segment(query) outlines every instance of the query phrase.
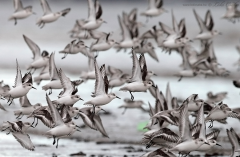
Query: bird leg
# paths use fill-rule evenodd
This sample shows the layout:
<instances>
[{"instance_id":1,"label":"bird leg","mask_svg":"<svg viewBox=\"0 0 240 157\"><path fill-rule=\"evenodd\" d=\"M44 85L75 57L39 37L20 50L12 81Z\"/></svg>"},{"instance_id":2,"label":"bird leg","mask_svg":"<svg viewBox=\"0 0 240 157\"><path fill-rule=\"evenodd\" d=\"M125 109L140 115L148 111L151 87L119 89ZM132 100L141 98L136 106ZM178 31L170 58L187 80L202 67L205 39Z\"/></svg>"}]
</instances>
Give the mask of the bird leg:
<instances>
[{"instance_id":1,"label":"bird leg","mask_svg":"<svg viewBox=\"0 0 240 157\"><path fill-rule=\"evenodd\" d=\"M58 137L57 142L56 148L58 148L58 143L59 139Z\"/></svg>"},{"instance_id":2,"label":"bird leg","mask_svg":"<svg viewBox=\"0 0 240 157\"><path fill-rule=\"evenodd\" d=\"M11 96L9 97L9 99L7 103L10 101L9 106L12 104L13 101L13 98L11 98ZM10 100L11 100L11 101Z\"/></svg>"},{"instance_id":3,"label":"bird leg","mask_svg":"<svg viewBox=\"0 0 240 157\"><path fill-rule=\"evenodd\" d=\"M2 132L8 129L9 129L9 127L5 128L7 129L1 130Z\"/></svg>"},{"instance_id":4,"label":"bird leg","mask_svg":"<svg viewBox=\"0 0 240 157\"><path fill-rule=\"evenodd\" d=\"M55 136L52 137L54 138L53 145L54 145L56 141L55 138Z\"/></svg>"},{"instance_id":5,"label":"bird leg","mask_svg":"<svg viewBox=\"0 0 240 157\"><path fill-rule=\"evenodd\" d=\"M35 122L35 118L34 116L34 120L31 125L32 126Z\"/></svg>"},{"instance_id":6,"label":"bird leg","mask_svg":"<svg viewBox=\"0 0 240 157\"><path fill-rule=\"evenodd\" d=\"M131 100L133 101L134 100L134 96L133 96L131 91L129 91L129 92L131 96Z\"/></svg>"},{"instance_id":7,"label":"bird leg","mask_svg":"<svg viewBox=\"0 0 240 157\"><path fill-rule=\"evenodd\" d=\"M74 118L74 119L78 119L79 117L79 112Z\"/></svg>"},{"instance_id":8,"label":"bird leg","mask_svg":"<svg viewBox=\"0 0 240 157\"><path fill-rule=\"evenodd\" d=\"M124 110L122 113L122 116L126 111L127 109L125 107Z\"/></svg>"},{"instance_id":9,"label":"bird leg","mask_svg":"<svg viewBox=\"0 0 240 157\"><path fill-rule=\"evenodd\" d=\"M52 88L50 86L49 90L49 94L47 95L51 95L52 93Z\"/></svg>"},{"instance_id":10,"label":"bird leg","mask_svg":"<svg viewBox=\"0 0 240 157\"><path fill-rule=\"evenodd\" d=\"M16 119L21 119L23 117L20 118L21 114L22 116L22 111L16 118Z\"/></svg>"},{"instance_id":11,"label":"bird leg","mask_svg":"<svg viewBox=\"0 0 240 157\"><path fill-rule=\"evenodd\" d=\"M210 124L208 128L212 128L213 126L213 120L208 121L210 122Z\"/></svg>"},{"instance_id":12,"label":"bird leg","mask_svg":"<svg viewBox=\"0 0 240 157\"><path fill-rule=\"evenodd\" d=\"M16 25L17 24L17 20L18 19L14 18L15 23L13 24Z\"/></svg>"},{"instance_id":13,"label":"bird leg","mask_svg":"<svg viewBox=\"0 0 240 157\"><path fill-rule=\"evenodd\" d=\"M178 78L178 82L180 82L182 80L183 76L180 76L179 80Z\"/></svg>"},{"instance_id":14,"label":"bird leg","mask_svg":"<svg viewBox=\"0 0 240 157\"><path fill-rule=\"evenodd\" d=\"M63 57L61 59L67 58L65 57L69 54L67 53L65 53Z\"/></svg>"},{"instance_id":15,"label":"bird leg","mask_svg":"<svg viewBox=\"0 0 240 157\"><path fill-rule=\"evenodd\" d=\"M44 27L45 23L44 22L40 23L43 25L40 27L42 29Z\"/></svg>"},{"instance_id":16,"label":"bird leg","mask_svg":"<svg viewBox=\"0 0 240 157\"><path fill-rule=\"evenodd\" d=\"M34 129L38 124L38 117L37 119L37 124L36 122Z\"/></svg>"}]
</instances>

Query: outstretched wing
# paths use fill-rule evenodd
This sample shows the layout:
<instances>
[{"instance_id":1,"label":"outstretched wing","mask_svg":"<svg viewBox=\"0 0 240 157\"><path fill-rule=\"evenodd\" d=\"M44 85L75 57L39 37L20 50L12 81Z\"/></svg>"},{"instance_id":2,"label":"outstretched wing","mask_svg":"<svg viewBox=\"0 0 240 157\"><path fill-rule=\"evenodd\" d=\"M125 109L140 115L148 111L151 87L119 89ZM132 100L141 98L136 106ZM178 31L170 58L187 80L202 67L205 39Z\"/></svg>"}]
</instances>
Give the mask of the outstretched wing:
<instances>
[{"instance_id":1,"label":"outstretched wing","mask_svg":"<svg viewBox=\"0 0 240 157\"><path fill-rule=\"evenodd\" d=\"M13 3L14 1L14 6L15 12L17 12L23 10L23 6L21 0L14 0Z\"/></svg>"},{"instance_id":2,"label":"outstretched wing","mask_svg":"<svg viewBox=\"0 0 240 157\"><path fill-rule=\"evenodd\" d=\"M135 53L132 48L132 58L133 62L132 73L132 77L130 78L130 82L141 82L142 80L141 68L139 62Z\"/></svg>"},{"instance_id":3,"label":"outstretched wing","mask_svg":"<svg viewBox=\"0 0 240 157\"><path fill-rule=\"evenodd\" d=\"M31 103L30 104L28 97L27 99L27 95L26 95L22 97L20 97L19 102L20 100L20 105L23 107L28 107L32 106Z\"/></svg>"},{"instance_id":4,"label":"outstretched wing","mask_svg":"<svg viewBox=\"0 0 240 157\"><path fill-rule=\"evenodd\" d=\"M51 81L55 80L59 80L58 72L56 67L54 58L55 54L55 52L54 52L50 55L49 64L49 69L50 79Z\"/></svg>"},{"instance_id":5,"label":"outstretched wing","mask_svg":"<svg viewBox=\"0 0 240 157\"><path fill-rule=\"evenodd\" d=\"M60 96L62 97L70 95L72 95L73 90L74 92L74 87L70 79L66 76L62 70L61 68L59 71L59 77L64 90L62 95Z\"/></svg>"},{"instance_id":6,"label":"outstretched wing","mask_svg":"<svg viewBox=\"0 0 240 157\"><path fill-rule=\"evenodd\" d=\"M108 91L108 84L109 86L108 78L106 73L105 64L104 64L100 67L100 71L102 75L102 77L104 81L105 92L107 95Z\"/></svg>"},{"instance_id":7,"label":"outstretched wing","mask_svg":"<svg viewBox=\"0 0 240 157\"><path fill-rule=\"evenodd\" d=\"M51 9L47 1L45 0L41 0L41 5L45 16L46 15L52 13Z\"/></svg>"},{"instance_id":8,"label":"outstretched wing","mask_svg":"<svg viewBox=\"0 0 240 157\"><path fill-rule=\"evenodd\" d=\"M33 151L34 151L35 147L32 142L29 135L25 133L16 132L12 132L12 134L15 138L22 146L23 147L26 149Z\"/></svg>"},{"instance_id":9,"label":"outstretched wing","mask_svg":"<svg viewBox=\"0 0 240 157\"><path fill-rule=\"evenodd\" d=\"M106 94L105 89L105 84L103 79L102 74L98 66L96 59L94 59L95 73L96 80L95 83L95 90L94 94L95 96L100 95Z\"/></svg>"},{"instance_id":10,"label":"outstretched wing","mask_svg":"<svg viewBox=\"0 0 240 157\"><path fill-rule=\"evenodd\" d=\"M46 99L50 110L51 116L53 120L54 124L55 127L60 125L64 124L64 123L58 111L55 106L49 98L47 93L46 95Z\"/></svg>"},{"instance_id":11,"label":"outstretched wing","mask_svg":"<svg viewBox=\"0 0 240 157\"><path fill-rule=\"evenodd\" d=\"M16 58L16 60L17 74L16 75L14 87L16 87L22 84L22 79L21 70L19 68L18 62Z\"/></svg>"},{"instance_id":12,"label":"outstretched wing","mask_svg":"<svg viewBox=\"0 0 240 157\"><path fill-rule=\"evenodd\" d=\"M24 34L23 37L28 46L31 50L33 54L33 59L36 60L40 58L41 54L39 46L26 36Z\"/></svg>"},{"instance_id":13,"label":"outstretched wing","mask_svg":"<svg viewBox=\"0 0 240 157\"><path fill-rule=\"evenodd\" d=\"M139 59L139 63L141 68L142 79L144 82L147 75L147 67L145 58L144 54L141 54Z\"/></svg>"}]
</instances>

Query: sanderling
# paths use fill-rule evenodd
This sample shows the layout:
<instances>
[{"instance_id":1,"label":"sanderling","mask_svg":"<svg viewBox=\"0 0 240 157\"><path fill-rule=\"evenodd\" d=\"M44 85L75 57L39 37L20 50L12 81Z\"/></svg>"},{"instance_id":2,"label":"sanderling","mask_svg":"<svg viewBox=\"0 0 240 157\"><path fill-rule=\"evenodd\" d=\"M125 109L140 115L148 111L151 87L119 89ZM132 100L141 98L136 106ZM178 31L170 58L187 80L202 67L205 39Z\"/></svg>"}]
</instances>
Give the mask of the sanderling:
<instances>
[{"instance_id":1,"label":"sanderling","mask_svg":"<svg viewBox=\"0 0 240 157\"><path fill-rule=\"evenodd\" d=\"M93 52L106 51L110 49L115 43L113 39L109 39L110 33L106 34L108 35L101 37L103 38L99 38L95 43L91 43L93 44L90 46L90 51Z\"/></svg>"},{"instance_id":2,"label":"sanderling","mask_svg":"<svg viewBox=\"0 0 240 157\"><path fill-rule=\"evenodd\" d=\"M28 98L26 94L25 96L21 97L20 97L19 101L21 106L21 109L17 110L14 111L14 115L18 116L16 118L16 119L20 119L25 115L29 115L36 109L42 106L40 105L42 104L38 103L34 105L33 105L30 103Z\"/></svg>"},{"instance_id":3,"label":"sanderling","mask_svg":"<svg viewBox=\"0 0 240 157\"><path fill-rule=\"evenodd\" d=\"M140 46L137 46L135 49L136 53L148 53L150 57L152 57L155 61L159 62L158 56L157 55L155 51L155 48L153 46L151 42L146 42L143 40L140 44Z\"/></svg>"},{"instance_id":4,"label":"sanderling","mask_svg":"<svg viewBox=\"0 0 240 157\"><path fill-rule=\"evenodd\" d=\"M76 131L80 131L77 128L77 126L71 122L72 123L64 123L62 118L56 108L52 103L47 94L46 93L46 97L49 108L51 112L50 111L54 124L53 128L46 132L45 136L49 136L54 138L53 144L53 146L56 142L55 138L57 138L57 141L56 148L58 148L58 142L60 138L69 136L75 132Z\"/></svg>"},{"instance_id":5,"label":"sanderling","mask_svg":"<svg viewBox=\"0 0 240 157\"><path fill-rule=\"evenodd\" d=\"M228 92L219 92L215 94L214 95L211 91L207 93L207 97L208 97L206 101L208 103L216 103L220 102L224 99L228 97L227 96Z\"/></svg>"},{"instance_id":6,"label":"sanderling","mask_svg":"<svg viewBox=\"0 0 240 157\"><path fill-rule=\"evenodd\" d=\"M12 134L15 138L22 146L23 147L26 149L33 151L35 148L35 147L32 142L29 135L25 133L26 130L30 127L31 127L30 123L26 122L23 123L22 121L13 122L9 122L10 121L6 122L3 123L6 123L2 125L4 125L4 129L3 127L2 131L6 130L10 130L9 131L7 134L10 134L11 131Z\"/></svg>"},{"instance_id":7,"label":"sanderling","mask_svg":"<svg viewBox=\"0 0 240 157\"><path fill-rule=\"evenodd\" d=\"M42 68L42 69L39 75L39 76L34 77L34 82L36 82L38 86L39 84L40 86L41 81L44 80L50 80L49 67L49 60L47 64L45 67Z\"/></svg>"},{"instance_id":8,"label":"sanderling","mask_svg":"<svg viewBox=\"0 0 240 157\"><path fill-rule=\"evenodd\" d=\"M50 82L43 86L42 85L42 89L46 91L47 90L49 89L50 91L49 90L49 95L52 94L52 89L61 89L62 87L62 85L60 79L58 75L58 71L56 67L54 58L55 54L56 53L52 53L50 56L49 63L49 70L50 78Z\"/></svg>"},{"instance_id":9,"label":"sanderling","mask_svg":"<svg viewBox=\"0 0 240 157\"><path fill-rule=\"evenodd\" d=\"M163 0L149 0L148 3L148 9L140 14L147 17L147 21L149 16L150 17L158 16L164 13L165 12L169 12L162 7L163 5Z\"/></svg>"},{"instance_id":10,"label":"sanderling","mask_svg":"<svg viewBox=\"0 0 240 157\"><path fill-rule=\"evenodd\" d=\"M124 85L122 84L126 83L127 79L129 79L130 76L129 75L124 73L119 69L115 68L112 66L108 66L108 71L110 75L109 84L109 88L113 89L114 87L118 87Z\"/></svg>"},{"instance_id":11,"label":"sanderling","mask_svg":"<svg viewBox=\"0 0 240 157\"><path fill-rule=\"evenodd\" d=\"M82 100L84 100L79 96L81 95L76 95L76 94L78 91L74 84L71 81L64 73L60 68L59 72L58 72L61 83L64 90L59 97L60 98L51 102L58 105L71 105L71 106L75 104L77 101Z\"/></svg>"},{"instance_id":12,"label":"sanderling","mask_svg":"<svg viewBox=\"0 0 240 157\"><path fill-rule=\"evenodd\" d=\"M29 90L33 88L35 89L37 88L33 87L32 81L32 77L31 73L26 73L24 77L22 79L21 70L19 69L18 62L16 59L17 71L15 81L15 85L13 87L10 91L7 91L2 94L3 97L8 98L8 102L10 102L9 105L11 105L11 104L13 100L13 99L22 97L22 96L26 95L29 91Z\"/></svg>"},{"instance_id":13,"label":"sanderling","mask_svg":"<svg viewBox=\"0 0 240 157\"><path fill-rule=\"evenodd\" d=\"M125 113L127 109L138 108L139 108L145 112L148 111L146 109L141 106L145 104L142 100L137 100L133 101L130 99L126 99L128 98L124 99L124 104L118 107L119 108L124 108L124 111L121 113L124 114Z\"/></svg>"},{"instance_id":14,"label":"sanderling","mask_svg":"<svg viewBox=\"0 0 240 157\"><path fill-rule=\"evenodd\" d=\"M34 70L33 73L36 69L41 68L47 65L49 60L49 56L48 58L49 53L46 51L45 50L41 53L39 46L26 36L24 34L23 37L26 43L31 50L33 54L33 57L34 61L28 66L27 70L32 70L32 69Z\"/></svg>"},{"instance_id":15,"label":"sanderling","mask_svg":"<svg viewBox=\"0 0 240 157\"><path fill-rule=\"evenodd\" d=\"M195 9L193 9L194 14L197 21L201 30L201 32L194 38L196 39L203 40L207 40L211 39L216 35L221 35L221 32L216 31L218 30L213 30L214 24L214 23L210 10L208 10L205 17L205 21L202 20L200 16L196 13Z\"/></svg>"},{"instance_id":16,"label":"sanderling","mask_svg":"<svg viewBox=\"0 0 240 157\"><path fill-rule=\"evenodd\" d=\"M239 4L232 2L233 3L228 3L226 6L226 13L220 18L226 19L234 23L236 22L236 19L240 17L240 12L237 8Z\"/></svg>"},{"instance_id":17,"label":"sanderling","mask_svg":"<svg viewBox=\"0 0 240 157\"><path fill-rule=\"evenodd\" d=\"M146 91L149 87L153 86L153 83L150 81L146 81L145 78L147 74L147 67L145 59L144 54L141 54L139 61L133 49L132 50L132 56L133 62L132 73L132 77L129 79L128 84L121 88L120 87L120 91L129 91L132 101L134 98L131 92L146 92Z\"/></svg>"},{"instance_id":18,"label":"sanderling","mask_svg":"<svg viewBox=\"0 0 240 157\"><path fill-rule=\"evenodd\" d=\"M114 99L116 98L121 99L113 93L109 93L108 95L108 79L106 73L105 64L101 66L100 70L99 68L96 59L94 60L95 72L96 77L95 86L95 90L92 96L93 98L89 101L85 102L84 105L86 104L93 105L93 114L95 114L95 106L99 106L108 104L109 103Z\"/></svg>"},{"instance_id":19,"label":"sanderling","mask_svg":"<svg viewBox=\"0 0 240 157\"><path fill-rule=\"evenodd\" d=\"M21 0L14 0L14 7L15 11L9 19L10 20L15 20L15 24L14 22L15 26L17 23L17 19L22 19L26 18L31 15L34 14L35 14L32 10L32 6L23 7L22 2Z\"/></svg>"},{"instance_id":20,"label":"sanderling","mask_svg":"<svg viewBox=\"0 0 240 157\"><path fill-rule=\"evenodd\" d=\"M100 27L102 23L106 23L102 18L101 20L102 11L103 13L100 3L96 0L95 3L95 4L94 4L92 0L88 0L88 10L89 8L88 13L89 13L88 16L88 20L79 20L77 21L80 28L84 30L92 30L96 29ZM95 8L94 5L96 6Z\"/></svg>"},{"instance_id":21,"label":"sanderling","mask_svg":"<svg viewBox=\"0 0 240 157\"><path fill-rule=\"evenodd\" d=\"M67 15L70 11L72 9L68 8L63 10L55 13L52 12L48 3L46 0L41 0L41 5L44 12L44 15L40 18L39 19L36 24L40 27L43 28L45 24L46 23L50 23L56 21L59 17Z\"/></svg>"}]
</instances>

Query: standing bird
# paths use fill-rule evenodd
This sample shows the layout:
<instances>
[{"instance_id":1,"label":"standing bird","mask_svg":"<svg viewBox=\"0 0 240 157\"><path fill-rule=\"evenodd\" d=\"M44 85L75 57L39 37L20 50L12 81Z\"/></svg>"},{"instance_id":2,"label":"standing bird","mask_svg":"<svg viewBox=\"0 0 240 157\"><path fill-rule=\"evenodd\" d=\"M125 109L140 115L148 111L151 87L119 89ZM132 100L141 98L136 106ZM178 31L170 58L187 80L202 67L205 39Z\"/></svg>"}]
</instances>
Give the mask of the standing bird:
<instances>
[{"instance_id":1,"label":"standing bird","mask_svg":"<svg viewBox=\"0 0 240 157\"><path fill-rule=\"evenodd\" d=\"M50 7L47 1L45 0L41 0L41 5L44 12L43 16L40 18L39 19L36 24L40 27L40 25L42 29L43 28L45 24L46 23L50 23L56 21L59 17L67 15L70 11L72 9L68 8L63 10L55 13L52 12Z\"/></svg>"},{"instance_id":2,"label":"standing bird","mask_svg":"<svg viewBox=\"0 0 240 157\"><path fill-rule=\"evenodd\" d=\"M15 11L9 19L9 20L13 20L16 22L14 23L16 26L17 22L17 19L22 19L26 18L31 15L34 14L35 14L32 10L32 6L28 6L24 8L23 7L21 0L15 0L13 1L14 3L14 7Z\"/></svg>"}]
</instances>

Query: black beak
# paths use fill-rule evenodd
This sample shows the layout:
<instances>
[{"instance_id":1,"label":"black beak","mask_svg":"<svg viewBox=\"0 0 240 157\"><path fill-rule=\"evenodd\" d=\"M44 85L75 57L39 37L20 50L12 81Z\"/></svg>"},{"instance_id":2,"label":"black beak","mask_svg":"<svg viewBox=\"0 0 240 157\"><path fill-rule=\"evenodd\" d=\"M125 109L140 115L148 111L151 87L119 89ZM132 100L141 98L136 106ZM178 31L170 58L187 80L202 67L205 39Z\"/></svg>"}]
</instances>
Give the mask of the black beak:
<instances>
[{"instance_id":1,"label":"black beak","mask_svg":"<svg viewBox=\"0 0 240 157\"><path fill-rule=\"evenodd\" d=\"M156 88L156 86L152 85L152 87Z\"/></svg>"},{"instance_id":2,"label":"black beak","mask_svg":"<svg viewBox=\"0 0 240 157\"><path fill-rule=\"evenodd\" d=\"M116 96L116 98L121 99L120 97Z\"/></svg>"},{"instance_id":3,"label":"black beak","mask_svg":"<svg viewBox=\"0 0 240 157\"><path fill-rule=\"evenodd\" d=\"M35 128L32 124L30 127Z\"/></svg>"},{"instance_id":4,"label":"black beak","mask_svg":"<svg viewBox=\"0 0 240 157\"><path fill-rule=\"evenodd\" d=\"M153 75L156 76L158 75L154 73Z\"/></svg>"},{"instance_id":5,"label":"black beak","mask_svg":"<svg viewBox=\"0 0 240 157\"><path fill-rule=\"evenodd\" d=\"M105 21L103 21L103 23L108 23Z\"/></svg>"},{"instance_id":6,"label":"black beak","mask_svg":"<svg viewBox=\"0 0 240 157\"><path fill-rule=\"evenodd\" d=\"M76 131L81 132L80 130L76 129Z\"/></svg>"},{"instance_id":7,"label":"black beak","mask_svg":"<svg viewBox=\"0 0 240 157\"><path fill-rule=\"evenodd\" d=\"M80 100L84 101L81 97Z\"/></svg>"},{"instance_id":8,"label":"black beak","mask_svg":"<svg viewBox=\"0 0 240 157\"><path fill-rule=\"evenodd\" d=\"M102 111L107 112L106 110L102 109L101 108Z\"/></svg>"},{"instance_id":9,"label":"black beak","mask_svg":"<svg viewBox=\"0 0 240 157\"><path fill-rule=\"evenodd\" d=\"M216 145L222 147L220 144L216 143Z\"/></svg>"},{"instance_id":10,"label":"black beak","mask_svg":"<svg viewBox=\"0 0 240 157\"><path fill-rule=\"evenodd\" d=\"M37 88L33 87L31 88L35 89Z\"/></svg>"},{"instance_id":11,"label":"black beak","mask_svg":"<svg viewBox=\"0 0 240 157\"><path fill-rule=\"evenodd\" d=\"M211 145L209 143L205 142L203 143L209 145Z\"/></svg>"}]
</instances>

